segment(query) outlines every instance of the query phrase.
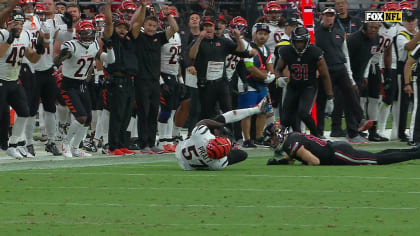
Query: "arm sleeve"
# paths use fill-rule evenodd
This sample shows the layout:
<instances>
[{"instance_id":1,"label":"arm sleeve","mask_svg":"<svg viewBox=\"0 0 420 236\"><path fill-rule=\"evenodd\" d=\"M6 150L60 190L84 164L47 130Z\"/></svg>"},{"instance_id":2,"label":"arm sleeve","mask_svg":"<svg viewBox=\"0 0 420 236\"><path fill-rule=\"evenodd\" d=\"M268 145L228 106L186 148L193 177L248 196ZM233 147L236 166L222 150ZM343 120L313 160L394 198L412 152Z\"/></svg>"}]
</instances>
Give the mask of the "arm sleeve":
<instances>
[{"instance_id":1,"label":"arm sleeve","mask_svg":"<svg viewBox=\"0 0 420 236\"><path fill-rule=\"evenodd\" d=\"M113 49L109 50L109 48L107 52L108 53L102 52L100 56L100 60L106 63L107 64L113 64L115 61L115 56L114 51Z\"/></svg>"},{"instance_id":2,"label":"arm sleeve","mask_svg":"<svg viewBox=\"0 0 420 236\"><path fill-rule=\"evenodd\" d=\"M356 84L353 78L353 74L351 68L349 53L347 46L347 44L346 40L345 40L342 47L342 50L346 60L345 64L348 74L349 78L351 81L352 85L354 85Z\"/></svg>"},{"instance_id":3,"label":"arm sleeve","mask_svg":"<svg viewBox=\"0 0 420 236\"><path fill-rule=\"evenodd\" d=\"M0 43L5 43L7 40L9 36L9 32L7 30L3 29L1 29L0 32Z\"/></svg>"}]
</instances>

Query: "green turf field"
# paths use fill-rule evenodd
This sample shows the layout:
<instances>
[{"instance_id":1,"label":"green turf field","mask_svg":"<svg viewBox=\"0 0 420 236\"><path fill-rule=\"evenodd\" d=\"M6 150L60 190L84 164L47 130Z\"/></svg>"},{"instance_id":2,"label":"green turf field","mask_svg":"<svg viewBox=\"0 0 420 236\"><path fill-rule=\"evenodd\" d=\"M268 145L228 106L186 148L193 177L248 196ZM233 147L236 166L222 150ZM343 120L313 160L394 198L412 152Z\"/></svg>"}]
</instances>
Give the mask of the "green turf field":
<instances>
[{"instance_id":1,"label":"green turf field","mask_svg":"<svg viewBox=\"0 0 420 236\"><path fill-rule=\"evenodd\" d=\"M248 235L252 236L273 235L420 235L420 160L389 166L323 167L297 166L265 166L267 159L273 155L268 149L250 150L248 160L219 172L199 171L181 171L172 155L142 155L119 158L100 156L94 158L51 161L2 162L0 166L0 187L1 191L0 210L0 235L164 235L194 236L211 235ZM362 146L368 150L378 150L387 147L406 146L400 143L391 142L383 145L371 144Z\"/></svg>"}]
</instances>

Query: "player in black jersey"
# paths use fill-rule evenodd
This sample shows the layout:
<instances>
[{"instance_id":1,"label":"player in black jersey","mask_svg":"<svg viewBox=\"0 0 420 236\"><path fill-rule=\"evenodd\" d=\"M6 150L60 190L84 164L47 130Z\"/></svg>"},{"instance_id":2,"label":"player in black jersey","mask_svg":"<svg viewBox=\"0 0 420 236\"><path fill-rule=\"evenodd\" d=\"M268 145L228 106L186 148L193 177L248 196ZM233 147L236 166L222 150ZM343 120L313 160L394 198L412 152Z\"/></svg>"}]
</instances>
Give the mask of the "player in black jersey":
<instances>
[{"instance_id":1,"label":"player in black jersey","mask_svg":"<svg viewBox=\"0 0 420 236\"><path fill-rule=\"evenodd\" d=\"M292 127L294 131L300 131L296 121L297 118L303 121L310 130L312 135L319 136L315 124L310 114L317 95L318 83L316 76L316 71L318 70L323 81L325 90L330 101L332 101L333 95L331 83L326 63L323 57L321 49L310 44L310 36L308 30L303 27L298 27L292 32L291 39L291 44L281 48L279 54L279 59L276 68L277 73L281 75L286 65L290 72L289 80L281 114L281 120L284 127ZM332 110L331 107L332 102L330 102L328 108Z\"/></svg>"},{"instance_id":2,"label":"player in black jersey","mask_svg":"<svg viewBox=\"0 0 420 236\"><path fill-rule=\"evenodd\" d=\"M420 146L409 149L387 149L377 153L372 153L364 150L354 149L349 143L342 141L333 142L320 139L312 135L303 134L298 132L294 132L286 134L283 129L278 128L281 127L275 123L267 126L264 132L265 137L269 138L273 147L286 153L286 157L279 160L273 159L268 160L267 165L284 165L293 164L295 160L307 165L384 165L407 161L411 160L420 159Z\"/></svg>"}]
</instances>

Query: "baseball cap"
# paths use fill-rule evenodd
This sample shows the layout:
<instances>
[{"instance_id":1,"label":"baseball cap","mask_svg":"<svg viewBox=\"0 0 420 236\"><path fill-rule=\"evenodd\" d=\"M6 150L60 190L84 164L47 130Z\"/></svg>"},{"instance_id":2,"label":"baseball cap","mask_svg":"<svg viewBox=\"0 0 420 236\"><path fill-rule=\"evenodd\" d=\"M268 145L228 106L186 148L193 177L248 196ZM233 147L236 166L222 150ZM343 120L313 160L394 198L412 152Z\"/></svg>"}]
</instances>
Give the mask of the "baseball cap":
<instances>
[{"instance_id":1,"label":"baseball cap","mask_svg":"<svg viewBox=\"0 0 420 236\"><path fill-rule=\"evenodd\" d=\"M294 17L292 17L286 20L288 21L285 22L285 26L293 26L298 25L301 23Z\"/></svg>"},{"instance_id":2,"label":"baseball cap","mask_svg":"<svg viewBox=\"0 0 420 236\"><path fill-rule=\"evenodd\" d=\"M329 13L336 14L336 13L335 9L334 9L330 7L326 8L322 11L322 14L326 14Z\"/></svg>"},{"instance_id":3,"label":"baseball cap","mask_svg":"<svg viewBox=\"0 0 420 236\"><path fill-rule=\"evenodd\" d=\"M264 23L258 23L254 26L256 26L256 32L260 31L264 30L262 31L267 31L269 34L271 31L269 25Z\"/></svg>"},{"instance_id":4,"label":"baseball cap","mask_svg":"<svg viewBox=\"0 0 420 236\"><path fill-rule=\"evenodd\" d=\"M211 25L215 25L213 18L208 16L205 16L203 19L203 25L210 24Z\"/></svg>"},{"instance_id":5,"label":"baseball cap","mask_svg":"<svg viewBox=\"0 0 420 236\"><path fill-rule=\"evenodd\" d=\"M412 11L407 11L403 12L403 21L411 21L416 19L416 16L414 12Z\"/></svg>"}]
</instances>

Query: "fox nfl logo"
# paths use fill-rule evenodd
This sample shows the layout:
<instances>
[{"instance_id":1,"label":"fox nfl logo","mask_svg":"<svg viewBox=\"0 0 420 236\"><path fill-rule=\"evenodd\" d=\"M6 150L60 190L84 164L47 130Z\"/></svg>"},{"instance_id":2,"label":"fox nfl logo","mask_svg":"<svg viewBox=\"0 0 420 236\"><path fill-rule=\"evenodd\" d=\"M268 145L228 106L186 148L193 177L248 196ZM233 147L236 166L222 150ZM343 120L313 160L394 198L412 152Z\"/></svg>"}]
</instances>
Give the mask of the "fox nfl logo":
<instances>
[{"instance_id":1,"label":"fox nfl logo","mask_svg":"<svg viewBox=\"0 0 420 236\"><path fill-rule=\"evenodd\" d=\"M365 21L368 22L402 22L402 12L390 12L372 11L367 11L369 12L365 12Z\"/></svg>"}]
</instances>

